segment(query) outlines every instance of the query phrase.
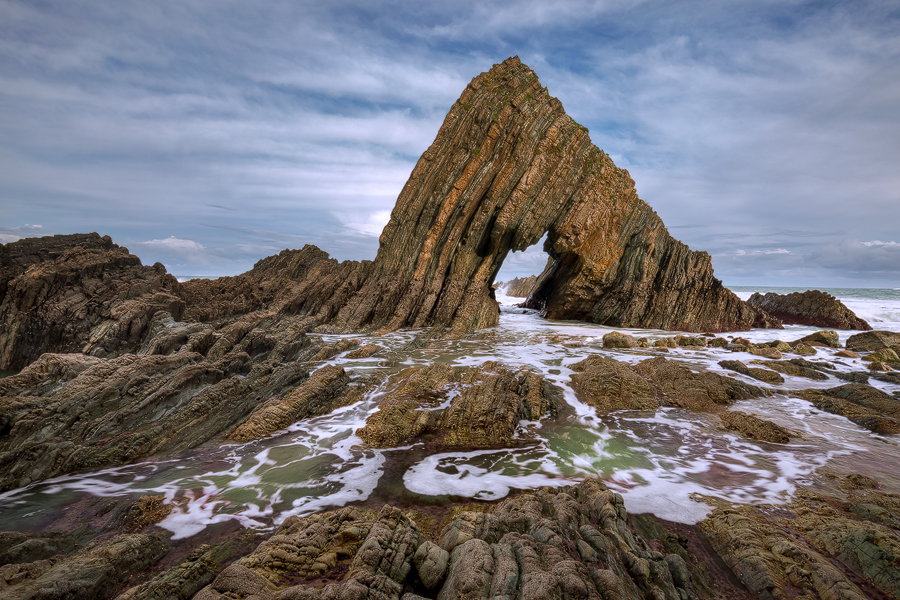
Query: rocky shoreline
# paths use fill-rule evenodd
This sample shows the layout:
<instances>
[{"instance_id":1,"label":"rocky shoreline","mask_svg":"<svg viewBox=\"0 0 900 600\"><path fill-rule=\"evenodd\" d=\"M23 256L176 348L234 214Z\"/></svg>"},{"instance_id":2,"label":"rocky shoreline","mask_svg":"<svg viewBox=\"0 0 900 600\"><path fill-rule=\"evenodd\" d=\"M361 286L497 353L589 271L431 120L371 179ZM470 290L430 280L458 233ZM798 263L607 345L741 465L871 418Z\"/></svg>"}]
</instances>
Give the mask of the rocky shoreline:
<instances>
[{"instance_id":1,"label":"rocky shoreline","mask_svg":"<svg viewBox=\"0 0 900 600\"><path fill-rule=\"evenodd\" d=\"M0 369L17 372L0 380L0 492L5 496L56 478L151 460L189 462L205 450L260 443L301 423L369 402L372 407L352 431L358 455L389 449L430 455L540 446L539 432L559 424L574 403L588 408L594 423L626 411L653 415L675 410L713 422L717 434L778 447L808 435L742 410L743 403L789 397L883 437L900 433L900 333L872 330L847 337L829 329L785 341L753 342L721 333L780 327L785 314L838 312L840 326L866 330L841 304L776 299L745 303L714 278L709 256L673 239L652 209L637 196L628 172L619 170L516 57L471 80L400 194L374 261L336 261L313 245L265 258L241 276L179 283L160 263L149 267L109 238L95 233L27 239L0 246ZM498 502L451 497L425 502L384 497L341 502L344 508L288 517L265 533L211 520L207 531L185 539L158 525L183 510L188 498L153 494L82 498L47 513L27 531L0 531L0 594L5 598L390 599L561 598L900 598L900 486L894 480L828 470L824 484L800 489L786 505L736 504L710 499L715 508L698 526L673 523L648 515L628 515L622 496L596 477L507 494ZM548 267L528 285L526 305L550 319L570 319L612 327L656 330L641 337L613 330L569 364L555 359L546 371L477 353L455 363L453 344L494 342L501 313L491 288L506 254L533 245L547 233ZM555 334L526 344L580 345ZM716 367L699 367L690 355L720 357ZM414 352L428 352L426 361L411 361Z\"/></svg>"}]
</instances>

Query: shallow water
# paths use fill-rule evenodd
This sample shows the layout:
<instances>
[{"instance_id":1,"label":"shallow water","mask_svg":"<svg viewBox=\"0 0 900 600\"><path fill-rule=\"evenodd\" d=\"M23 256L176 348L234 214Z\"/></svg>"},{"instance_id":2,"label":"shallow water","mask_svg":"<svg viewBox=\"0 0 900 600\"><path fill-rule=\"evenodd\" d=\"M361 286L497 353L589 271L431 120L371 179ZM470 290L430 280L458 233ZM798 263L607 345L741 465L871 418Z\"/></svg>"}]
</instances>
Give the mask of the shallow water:
<instances>
[{"instance_id":1,"label":"shallow water","mask_svg":"<svg viewBox=\"0 0 900 600\"><path fill-rule=\"evenodd\" d=\"M272 528L287 518L379 497L422 503L438 503L461 498L492 500L505 497L511 490L563 485L597 474L624 496L627 509L635 513L650 512L668 520L692 524L705 517L715 499L745 503L778 503L787 501L798 486L813 482L817 468L828 465L865 472L876 459L880 472L900 472L897 436L877 436L837 416L816 411L809 403L789 396L791 389L832 387L846 382L833 378L822 382L790 377L779 388L788 393L739 402L733 408L766 418L801 434L788 445L755 442L721 429L717 416L664 408L656 412L630 411L599 418L592 408L578 401L570 386L571 365L596 352L633 364L655 354L642 350L602 350L602 336L612 328L577 322L551 321L510 305L521 300L499 296L503 304L500 325L471 340L442 341L437 346L403 351L418 332L400 331L378 337L350 336L386 347L398 361L387 367L382 357L352 360L345 353L330 360L356 374L378 371L392 373L406 366L432 364L479 365L488 360L533 370L560 389L567 407L556 420L519 423L521 445L514 448L430 454L423 444L388 450L368 449L354 433L376 409L383 390L374 390L363 401L321 417L304 420L262 441L198 449L178 457L61 477L0 495L0 529L28 529L85 494L109 497L147 493L163 494L176 508L161 524L180 538L192 536L211 524L233 519L245 527ZM688 365L743 378L716 365L725 357L749 362L759 357L713 349L695 350L675 349L664 355ZM879 311L898 320L874 322L875 328L900 330L900 295L896 298L856 298L872 314ZM758 330L736 334L754 341L798 339L816 328L790 326L784 330ZM835 350L821 349L815 359L826 358L840 370L860 370L853 360L830 358ZM636 337L673 334L654 330L625 330ZM872 384L890 392L897 387L872 380ZM321 336L328 341L347 336ZM854 332L840 332L843 341ZM748 378L756 386L772 387Z\"/></svg>"}]
</instances>

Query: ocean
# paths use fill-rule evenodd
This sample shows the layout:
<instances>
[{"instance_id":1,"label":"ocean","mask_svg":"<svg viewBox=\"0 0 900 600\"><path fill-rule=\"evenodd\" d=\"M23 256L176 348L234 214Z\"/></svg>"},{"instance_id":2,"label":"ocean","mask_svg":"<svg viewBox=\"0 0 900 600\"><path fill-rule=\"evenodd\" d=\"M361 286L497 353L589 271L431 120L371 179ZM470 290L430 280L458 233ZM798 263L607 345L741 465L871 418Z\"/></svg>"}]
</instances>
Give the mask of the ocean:
<instances>
[{"instance_id":1,"label":"ocean","mask_svg":"<svg viewBox=\"0 0 900 600\"><path fill-rule=\"evenodd\" d=\"M634 364L654 354L644 349L603 349L602 337L614 328L578 322L544 320L533 311L514 306L522 300L502 295L500 324L485 335L402 351L418 332L406 329L381 336L320 336L329 341L351 337L401 353L401 360L390 363L376 356L352 360L343 353L321 364L339 364L353 373L393 373L409 366L441 363L471 367L492 360L533 371L558 388L567 406L556 419L519 423L520 447L429 453L421 443L385 451L366 447L354 433L377 408L385 389L376 389L358 403L320 417L303 420L264 440L200 448L185 454L125 466L63 476L0 495L0 529L26 529L47 522L86 495L105 497L161 493L175 509L160 525L173 532L175 539L196 535L215 522L235 521L245 527L270 530L289 517L376 499L422 505L463 499L496 500L520 489L566 485L596 475L623 496L629 513L651 513L674 522L697 523L719 502L780 504L789 500L800 485L817 485L826 469L866 473L879 478L895 478L900 472L899 436L873 434L842 417L822 412L792 394L794 389L835 387L846 382L830 376L826 382L792 378L775 387L747 378L746 382L773 390L772 396L738 402L731 407L770 420L798 434L788 445L758 442L724 430L717 416L670 408L648 411L625 411L602 417L577 398L571 386L572 364L597 353ZM900 289L826 289L877 329L900 331ZM748 362L759 357L712 348L697 350L677 348L664 355L690 367L743 378L718 366L723 357ZM790 325L784 329L722 334L745 337L753 341L796 340L817 328ZM836 350L819 347L817 356L844 372L866 369L857 361L833 356ZM744 300L756 291L786 293L805 289L737 287L732 289ZM659 330L617 329L637 337L673 335ZM891 393L898 387L872 379L871 384ZM856 332L843 331L841 341Z\"/></svg>"}]
</instances>

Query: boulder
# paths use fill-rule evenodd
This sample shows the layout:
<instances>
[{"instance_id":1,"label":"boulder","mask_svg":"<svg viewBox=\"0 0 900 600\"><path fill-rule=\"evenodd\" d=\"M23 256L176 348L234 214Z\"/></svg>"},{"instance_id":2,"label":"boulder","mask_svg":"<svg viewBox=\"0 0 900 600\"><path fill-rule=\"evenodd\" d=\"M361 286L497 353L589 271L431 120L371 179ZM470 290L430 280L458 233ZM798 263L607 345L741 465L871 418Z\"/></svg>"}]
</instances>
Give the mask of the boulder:
<instances>
[{"instance_id":1,"label":"boulder","mask_svg":"<svg viewBox=\"0 0 900 600\"><path fill-rule=\"evenodd\" d=\"M836 331L830 330L824 330L812 333L791 344L794 345L801 342L812 343L819 343L832 348L840 348L839 335Z\"/></svg>"},{"instance_id":2,"label":"boulder","mask_svg":"<svg viewBox=\"0 0 900 600\"><path fill-rule=\"evenodd\" d=\"M724 360L717 363L722 367L745 375L764 382L772 384L779 384L784 383L783 377L776 372L765 369L756 368L752 367L748 367L739 361L733 360Z\"/></svg>"},{"instance_id":3,"label":"boulder","mask_svg":"<svg viewBox=\"0 0 900 600\"><path fill-rule=\"evenodd\" d=\"M603 335L603 348L633 348L637 346L635 339L630 335L618 332L611 332Z\"/></svg>"},{"instance_id":4,"label":"boulder","mask_svg":"<svg viewBox=\"0 0 900 600\"><path fill-rule=\"evenodd\" d=\"M855 352L868 351L873 351L900 346L900 333L888 331L869 331L867 332L853 335L849 337L845 345L847 349Z\"/></svg>"},{"instance_id":5,"label":"boulder","mask_svg":"<svg viewBox=\"0 0 900 600\"><path fill-rule=\"evenodd\" d=\"M739 411L730 410L719 415L726 429L735 430L752 439L775 443L788 443L792 437L789 431L774 423Z\"/></svg>"},{"instance_id":6,"label":"boulder","mask_svg":"<svg viewBox=\"0 0 900 600\"><path fill-rule=\"evenodd\" d=\"M747 303L764 311L769 315L780 320L785 324L792 324L846 330L872 330L871 326L863 320L858 318L854 313L834 297L827 293L816 290L809 290L805 292L795 292L783 295L771 292L765 294L755 293L748 299Z\"/></svg>"},{"instance_id":7,"label":"boulder","mask_svg":"<svg viewBox=\"0 0 900 600\"><path fill-rule=\"evenodd\" d=\"M572 365L572 383L578 399L598 409L599 415L619 410L655 410L660 406L652 384L636 373L628 364L598 355L592 355L585 359Z\"/></svg>"},{"instance_id":8,"label":"boulder","mask_svg":"<svg viewBox=\"0 0 900 600\"><path fill-rule=\"evenodd\" d=\"M513 371L496 362L487 362L477 367L453 367L443 364L406 369L390 379L386 386L387 391L378 411L367 417L365 426L355 432L361 439L373 447L384 448L400 446L426 435L435 443L451 446L503 447L513 443L520 420L538 421L548 414L555 414L558 406L550 388L540 376L525 369Z\"/></svg>"},{"instance_id":9,"label":"boulder","mask_svg":"<svg viewBox=\"0 0 900 600\"><path fill-rule=\"evenodd\" d=\"M873 352L870 354L862 358L862 360L866 361L888 363L896 363L900 362L900 358L895 351L889 348L883 348Z\"/></svg>"}]
</instances>

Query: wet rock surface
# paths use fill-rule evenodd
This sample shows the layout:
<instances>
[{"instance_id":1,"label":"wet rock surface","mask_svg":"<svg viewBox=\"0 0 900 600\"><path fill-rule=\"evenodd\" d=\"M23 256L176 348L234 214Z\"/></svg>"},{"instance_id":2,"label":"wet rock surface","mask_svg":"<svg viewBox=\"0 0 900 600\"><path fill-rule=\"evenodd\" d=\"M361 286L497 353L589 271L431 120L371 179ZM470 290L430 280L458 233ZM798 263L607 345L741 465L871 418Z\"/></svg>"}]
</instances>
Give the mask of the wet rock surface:
<instances>
[{"instance_id":1,"label":"wet rock surface","mask_svg":"<svg viewBox=\"0 0 900 600\"><path fill-rule=\"evenodd\" d=\"M755 293L747 300L748 304L760 308L773 317L780 320L785 324L793 324L847 330L871 330L872 328L867 322L859 318L841 302L828 293L815 290L809 290L805 292L795 292L783 295L771 292L765 294Z\"/></svg>"},{"instance_id":2,"label":"wet rock surface","mask_svg":"<svg viewBox=\"0 0 900 600\"><path fill-rule=\"evenodd\" d=\"M359 437L373 447L382 448L401 446L425 436L433 443L449 446L501 447L512 444L520 421L537 421L556 412L559 406L556 393L537 375L526 370L513 371L495 362L488 362L475 368L465 368L437 365L403 370L388 383L388 391L380 405L380 410L367 418L365 426L356 432Z\"/></svg>"},{"instance_id":3,"label":"wet rock surface","mask_svg":"<svg viewBox=\"0 0 900 600\"><path fill-rule=\"evenodd\" d=\"M845 417L857 424L876 433L893 434L900 433L900 402L897 397L866 384L852 383L832 388L803 390L793 394L813 403L818 409Z\"/></svg>"},{"instance_id":4,"label":"wet rock surface","mask_svg":"<svg viewBox=\"0 0 900 600\"><path fill-rule=\"evenodd\" d=\"M883 493L875 489L876 483L869 478L856 475L847 478L842 495L838 496L802 490L788 507L739 507L718 509L700 524L714 548L751 592L762 598L810 597L861 600L866 598L897 597L900 593L900 501L896 495Z\"/></svg>"},{"instance_id":5,"label":"wet rock surface","mask_svg":"<svg viewBox=\"0 0 900 600\"><path fill-rule=\"evenodd\" d=\"M304 518L290 518L278 532L249 555L226 569L194 598L200 599L253 598L328 600L343 598L515 598L530 599L559 598L681 599L698 597L697 590L704 591L703 597L747 597L726 580L716 580L694 554L687 539L668 532L651 519L642 523L649 540L633 532L620 496L606 489L601 482L590 480L579 485L524 493L491 506L487 511L459 513L447 523L434 541L426 538L414 521L394 507L386 506L378 512L349 508Z\"/></svg>"}]
</instances>

